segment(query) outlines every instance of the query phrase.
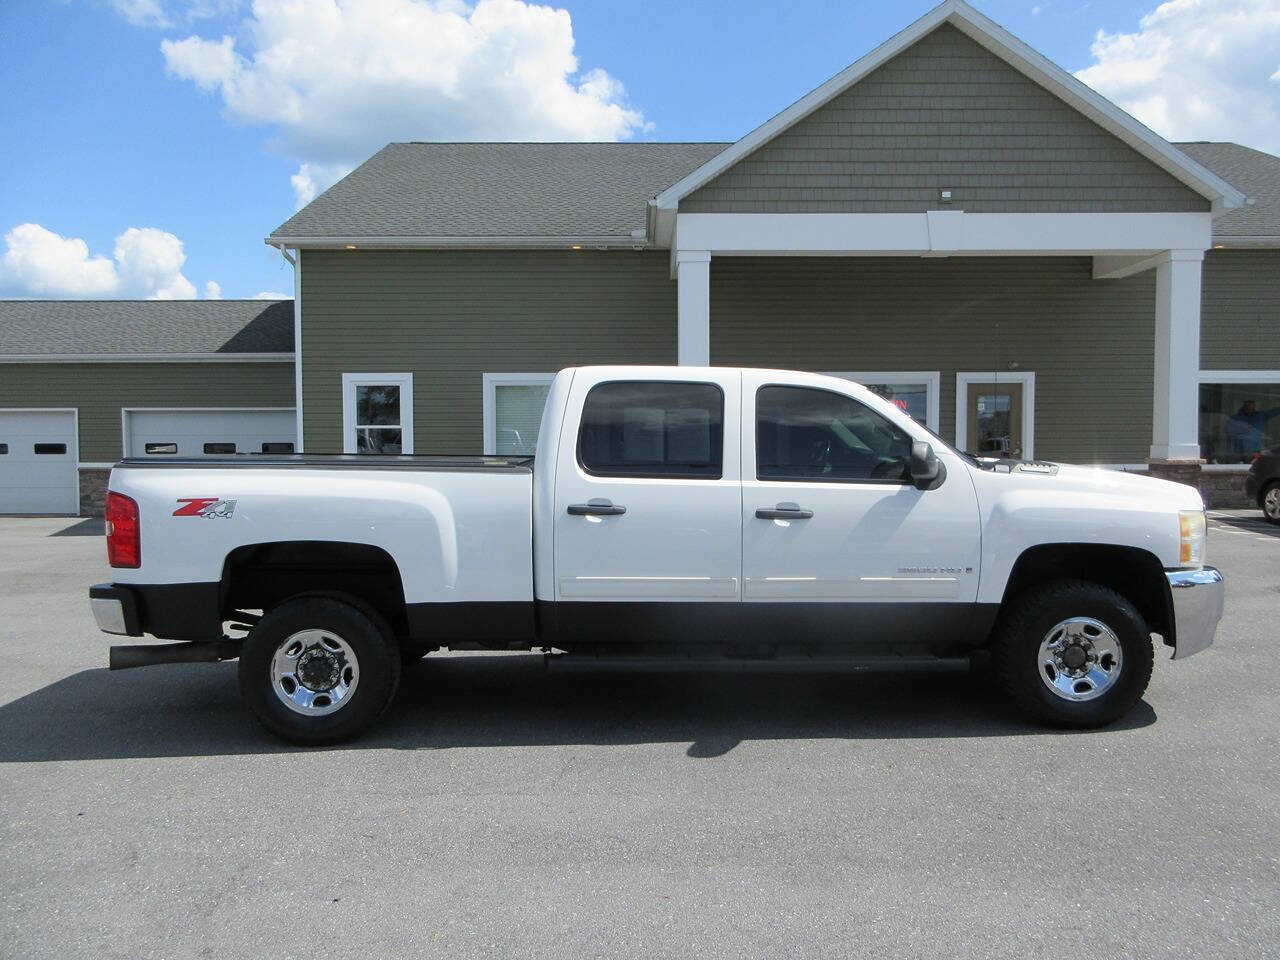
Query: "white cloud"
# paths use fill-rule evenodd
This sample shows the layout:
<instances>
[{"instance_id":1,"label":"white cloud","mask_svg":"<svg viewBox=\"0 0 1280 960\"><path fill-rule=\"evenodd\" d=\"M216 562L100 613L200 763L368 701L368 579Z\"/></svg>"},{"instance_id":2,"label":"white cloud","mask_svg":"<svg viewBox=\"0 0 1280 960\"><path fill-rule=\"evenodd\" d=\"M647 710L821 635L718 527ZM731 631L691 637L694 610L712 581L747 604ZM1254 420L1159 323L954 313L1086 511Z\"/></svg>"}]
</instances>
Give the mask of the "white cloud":
<instances>
[{"instance_id":1,"label":"white cloud","mask_svg":"<svg viewBox=\"0 0 1280 960\"><path fill-rule=\"evenodd\" d=\"M1100 29L1090 49L1095 62L1075 75L1169 140L1231 140L1272 152L1280 152L1280 83L1269 83L1280 75L1280 5L1273 0L1169 0L1141 18L1137 32L1108 34Z\"/></svg>"},{"instance_id":2,"label":"white cloud","mask_svg":"<svg viewBox=\"0 0 1280 960\"><path fill-rule=\"evenodd\" d=\"M257 0L243 26L244 48L230 35L214 40L193 36L161 44L169 72L219 94L229 120L272 127L280 132L279 148L301 163L292 183L301 204L388 142L395 140L617 140L647 128L641 113L627 105L622 84L602 69L580 70L569 12L518 0L481 0L473 5L456 0Z\"/></svg>"},{"instance_id":3,"label":"white cloud","mask_svg":"<svg viewBox=\"0 0 1280 960\"><path fill-rule=\"evenodd\" d=\"M112 298L183 299L196 297L196 289L180 271L186 259L181 240L173 234L154 228L128 228L116 238L112 258L90 252L84 239L62 236L36 223L24 223L5 234L5 254L0 260L0 295L45 298Z\"/></svg>"},{"instance_id":4,"label":"white cloud","mask_svg":"<svg viewBox=\"0 0 1280 960\"><path fill-rule=\"evenodd\" d=\"M137 26L154 27L169 27L171 23L160 0L111 0L111 6L118 14L129 22Z\"/></svg>"},{"instance_id":5,"label":"white cloud","mask_svg":"<svg viewBox=\"0 0 1280 960\"><path fill-rule=\"evenodd\" d=\"M319 194L338 181L353 169L353 165L343 164L315 164L304 162L296 173L289 178L295 194L298 209L309 203Z\"/></svg>"},{"instance_id":6,"label":"white cloud","mask_svg":"<svg viewBox=\"0 0 1280 960\"><path fill-rule=\"evenodd\" d=\"M218 300L222 299L222 293L221 286L215 281L206 281L204 299L211 300Z\"/></svg>"},{"instance_id":7,"label":"white cloud","mask_svg":"<svg viewBox=\"0 0 1280 960\"><path fill-rule=\"evenodd\" d=\"M242 5L242 0L157 0L110 0L111 7L124 19L136 26L159 28L170 28L179 20L190 22L231 14Z\"/></svg>"},{"instance_id":8,"label":"white cloud","mask_svg":"<svg viewBox=\"0 0 1280 960\"><path fill-rule=\"evenodd\" d=\"M263 291L254 295L251 299L258 300L282 300L291 299L293 295L274 291Z\"/></svg>"},{"instance_id":9,"label":"white cloud","mask_svg":"<svg viewBox=\"0 0 1280 960\"><path fill-rule=\"evenodd\" d=\"M189 299L196 297L196 289L180 271L186 259L182 242L173 234L154 228L138 228L130 227L117 238L114 249L114 256L123 289L136 292L147 299Z\"/></svg>"},{"instance_id":10,"label":"white cloud","mask_svg":"<svg viewBox=\"0 0 1280 960\"><path fill-rule=\"evenodd\" d=\"M25 223L14 228L5 235L6 251L0 263L0 291L39 297L98 297L113 295L118 286L118 278L114 262L101 255L90 256L87 244L82 239L63 237L35 223Z\"/></svg>"},{"instance_id":11,"label":"white cloud","mask_svg":"<svg viewBox=\"0 0 1280 960\"><path fill-rule=\"evenodd\" d=\"M163 40L161 44L167 67L171 73L194 82L203 90L210 91L215 89L237 70L237 55L234 50L234 39L229 36L223 36L220 41L214 42L191 36L184 40L178 41Z\"/></svg>"}]
</instances>

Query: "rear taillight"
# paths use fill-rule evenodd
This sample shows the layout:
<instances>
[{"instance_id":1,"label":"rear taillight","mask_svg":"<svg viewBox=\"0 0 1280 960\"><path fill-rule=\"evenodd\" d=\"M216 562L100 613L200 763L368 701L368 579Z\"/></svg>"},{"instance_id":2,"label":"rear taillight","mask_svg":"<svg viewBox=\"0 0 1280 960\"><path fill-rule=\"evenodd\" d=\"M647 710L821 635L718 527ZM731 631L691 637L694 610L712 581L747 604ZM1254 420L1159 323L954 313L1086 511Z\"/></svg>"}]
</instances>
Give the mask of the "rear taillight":
<instances>
[{"instance_id":1,"label":"rear taillight","mask_svg":"<svg viewBox=\"0 0 1280 960\"><path fill-rule=\"evenodd\" d=\"M116 492L108 492L105 505L106 535L109 565L114 568L140 568L140 534L138 505L132 498Z\"/></svg>"}]
</instances>

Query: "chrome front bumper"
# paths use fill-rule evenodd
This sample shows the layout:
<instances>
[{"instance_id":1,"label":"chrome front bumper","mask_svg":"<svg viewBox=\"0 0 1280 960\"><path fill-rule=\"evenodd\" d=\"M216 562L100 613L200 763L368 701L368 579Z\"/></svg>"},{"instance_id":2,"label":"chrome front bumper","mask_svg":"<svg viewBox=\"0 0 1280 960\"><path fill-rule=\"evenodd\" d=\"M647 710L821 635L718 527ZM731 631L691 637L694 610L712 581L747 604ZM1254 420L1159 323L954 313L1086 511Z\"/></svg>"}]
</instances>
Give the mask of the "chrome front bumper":
<instances>
[{"instance_id":1,"label":"chrome front bumper","mask_svg":"<svg viewBox=\"0 0 1280 960\"><path fill-rule=\"evenodd\" d=\"M1183 659L1211 646L1224 609L1224 578L1218 569L1206 566L1200 569L1166 571L1172 598L1174 621L1175 650L1173 659Z\"/></svg>"}]
</instances>

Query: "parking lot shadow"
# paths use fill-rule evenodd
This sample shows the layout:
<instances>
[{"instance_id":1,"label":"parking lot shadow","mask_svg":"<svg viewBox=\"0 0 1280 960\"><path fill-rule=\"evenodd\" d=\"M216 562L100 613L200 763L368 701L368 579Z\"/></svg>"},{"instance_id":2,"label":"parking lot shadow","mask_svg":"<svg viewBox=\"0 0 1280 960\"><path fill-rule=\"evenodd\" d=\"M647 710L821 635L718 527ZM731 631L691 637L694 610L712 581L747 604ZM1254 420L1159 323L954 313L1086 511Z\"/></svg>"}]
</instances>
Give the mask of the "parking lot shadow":
<instances>
[{"instance_id":1,"label":"parking lot shadow","mask_svg":"<svg viewBox=\"0 0 1280 960\"><path fill-rule=\"evenodd\" d=\"M981 677L967 674L910 675L860 674L802 675L623 673L546 673L539 656L432 656L407 668L398 699L374 732L337 748L440 749L521 745L686 743L689 758L719 757L744 740L776 739L1061 736L1063 732L1025 722L1004 704ZM305 749L281 742L257 725L239 700L234 663L167 666L112 673L104 669L82 671L0 707L0 763L292 752ZM1150 725L1157 717L1144 700L1121 722L1089 736Z\"/></svg>"}]
</instances>

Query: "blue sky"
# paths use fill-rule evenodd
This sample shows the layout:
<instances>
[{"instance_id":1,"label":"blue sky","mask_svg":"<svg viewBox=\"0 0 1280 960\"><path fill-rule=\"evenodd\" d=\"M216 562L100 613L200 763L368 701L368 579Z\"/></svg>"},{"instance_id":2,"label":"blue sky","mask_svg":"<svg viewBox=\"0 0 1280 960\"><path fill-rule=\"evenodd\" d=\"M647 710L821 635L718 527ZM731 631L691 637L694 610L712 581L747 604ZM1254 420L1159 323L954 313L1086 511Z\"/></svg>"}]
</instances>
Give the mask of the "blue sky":
<instances>
[{"instance_id":1,"label":"blue sky","mask_svg":"<svg viewBox=\"0 0 1280 960\"><path fill-rule=\"evenodd\" d=\"M210 280L229 298L292 289L292 273L261 240L313 188L321 188L388 139L736 139L924 13L932 2L669 2L665 0L597 0L556 5L569 19L514 0L488 0L479 7L456 0L365 0L359 5L312 0L316 12L292 20L276 0L7 0L0 8L2 110L0 226L7 248L0 262L0 296L204 296ZM1090 70L1084 78L1170 138L1233 139L1275 151L1280 142L1280 5L1273 0L1178 0L1157 11L1155 2L987 2L979 9L1070 71ZM369 63L395 63L386 75L374 78ZM516 63L517 85L498 81ZM569 53L577 57L577 72L563 69Z\"/></svg>"}]
</instances>

